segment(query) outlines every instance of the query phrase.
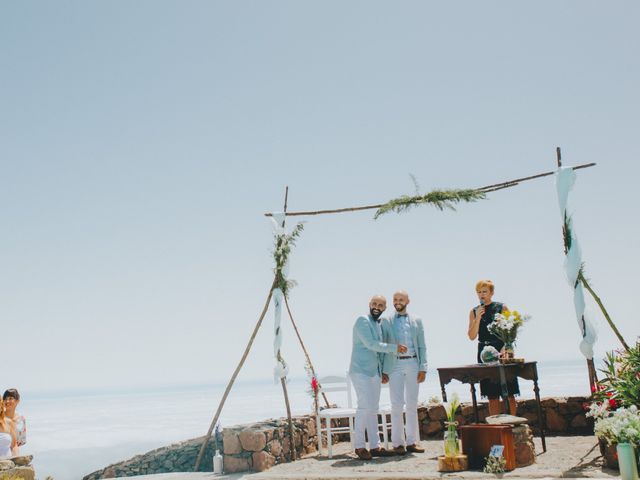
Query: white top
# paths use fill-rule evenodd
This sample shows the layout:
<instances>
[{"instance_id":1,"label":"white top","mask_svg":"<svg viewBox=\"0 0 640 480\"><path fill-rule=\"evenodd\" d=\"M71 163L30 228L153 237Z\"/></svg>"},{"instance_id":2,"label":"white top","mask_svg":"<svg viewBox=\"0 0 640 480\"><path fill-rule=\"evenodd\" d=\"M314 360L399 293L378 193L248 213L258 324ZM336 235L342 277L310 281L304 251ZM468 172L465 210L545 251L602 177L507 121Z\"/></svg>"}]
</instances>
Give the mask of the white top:
<instances>
[{"instance_id":1,"label":"white top","mask_svg":"<svg viewBox=\"0 0 640 480\"><path fill-rule=\"evenodd\" d=\"M11 448L12 438L10 434L4 432L0 432L0 459L4 459L9 458L12 456Z\"/></svg>"},{"instance_id":2,"label":"white top","mask_svg":"<svg viewBox=\"0 0 640 480\"><path fill-rule=\"evenodd\" d=\"M404 315L398 314L395 319L394 326L393 324L395 336L399 343L404 344L407 348L407 352L402 354L397 354L400 356L412 356L416 355L416 353L412 338L409 318L405 313Z\"/></svg>"}]
</instances>

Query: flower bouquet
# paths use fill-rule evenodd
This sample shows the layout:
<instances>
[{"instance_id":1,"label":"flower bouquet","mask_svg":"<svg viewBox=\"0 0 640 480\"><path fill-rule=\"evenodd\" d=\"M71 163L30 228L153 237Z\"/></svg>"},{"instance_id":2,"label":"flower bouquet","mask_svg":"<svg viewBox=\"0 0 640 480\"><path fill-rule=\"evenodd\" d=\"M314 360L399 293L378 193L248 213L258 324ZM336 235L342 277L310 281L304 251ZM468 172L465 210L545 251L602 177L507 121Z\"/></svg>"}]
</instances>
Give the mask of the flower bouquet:
<instances>
[{"instance_id":1,"label":"flower bouquet","mask_svg":"<svg viewBox=\"0 0 640 480\"><path fill-rule=\"evenodd\" d=\"M502 361L503 363L522 362L524 359L514 359L514 345L519 328L532 317L528 315L523 315L516 311L505 310L501 313L497 313L494 318L494 321L487 326L489 332L497 337L504 342L504 355Z\"/></svg>"}]
</instances>

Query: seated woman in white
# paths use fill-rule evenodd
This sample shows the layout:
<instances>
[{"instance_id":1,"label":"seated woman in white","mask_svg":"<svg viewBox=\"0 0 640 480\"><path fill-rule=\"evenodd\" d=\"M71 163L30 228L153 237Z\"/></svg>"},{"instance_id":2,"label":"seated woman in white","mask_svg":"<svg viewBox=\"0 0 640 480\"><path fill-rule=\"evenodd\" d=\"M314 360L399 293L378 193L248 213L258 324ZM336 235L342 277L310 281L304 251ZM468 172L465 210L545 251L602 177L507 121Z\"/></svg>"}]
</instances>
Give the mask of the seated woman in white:
<instances>
[{"instance_id":1,"label":"seated woman in white","mask_svg":"<svg viewBox=\"0 0 640 480\"><path fill-rule=\"evenodd\" d=\"M12 388L5 391L2 397L5 407L5 416L11 420L15 429L15 433L17 445L14 451L14 455L19 455L19 447L25 445L26 441L26 421L24 416L19 414L16 409L20 401L20 395L17 389Z\"/></svg>"},{"instance_id":2,"label":"seated woman in white","mask_svg":"<svg viewBox=\"0 0 640 480\"><path fill-rule=\"evenodd\" d=\"M13 423L10 419L5 416L5 408L4 403L0 398L0 459L10 458L16 454L15 449L17 448L15 430Z\"/></svg>"}]
</instances>

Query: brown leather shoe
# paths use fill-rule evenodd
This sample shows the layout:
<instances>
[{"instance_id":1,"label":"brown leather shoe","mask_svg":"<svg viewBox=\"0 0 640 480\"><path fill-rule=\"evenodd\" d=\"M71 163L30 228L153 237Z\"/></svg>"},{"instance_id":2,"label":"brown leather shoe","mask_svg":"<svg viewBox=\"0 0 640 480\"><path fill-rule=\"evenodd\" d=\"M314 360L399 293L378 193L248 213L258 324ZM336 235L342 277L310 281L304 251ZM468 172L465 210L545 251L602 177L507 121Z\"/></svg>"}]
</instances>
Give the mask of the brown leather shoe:
<instances>
[{"instance_id":1,"label":"brown leather shoe","mask_svg":"<svg viewBox=\"0 0 640 480\"><path fill-rule=\"evenodd\" d=\"M424 453L425 451L425 449L416 445L417 444L412 444L414 445L408 445L406 448L407 451L413 453Z\"/></svg>"},{"instance_id":2,"label":"brown leather shoe","mask_svg":"<svg viewBox=\"0 0 640 480\"><path fill-rule=\"evenodd\" d=\"M359 459L364 460L371 460L372 456L370 452L365 448L359 448L354 450Z\"/></svg>"},{"instance_id":3,"label":"brown leather shoe","mask_svg":"<svg viewBox=\"0 0 640 480\"><path fill-rule=\"evenodd\" d=\"M404 446L396 446L398 447L394 447L393 451L394 451L396 455L400 455L401 456L406 455L407 452Z\"/></svg>"},{"instance_id":4,"label":"brown leather shoe","mask_svg":"<svg viewBox=\"0 0 640 480\"><path fill-rule=\"evenodd\" d=\"M388 450L382 447L378 448L369 450L372 457L387 457L394 456L396 455L394 451Z\"/></svg>"}]
</instances>

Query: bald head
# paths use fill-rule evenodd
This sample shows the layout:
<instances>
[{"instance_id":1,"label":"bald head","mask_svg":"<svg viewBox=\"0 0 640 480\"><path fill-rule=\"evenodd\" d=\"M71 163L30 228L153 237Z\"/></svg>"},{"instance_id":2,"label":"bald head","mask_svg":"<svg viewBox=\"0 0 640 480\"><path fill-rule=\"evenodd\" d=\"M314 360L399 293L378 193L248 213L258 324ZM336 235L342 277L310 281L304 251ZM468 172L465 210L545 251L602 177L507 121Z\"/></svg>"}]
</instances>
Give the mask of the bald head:
<instances>
[{"instance_id":1,"label":"bald head","mask_svg":"<svg viewBox=\"0 0 640 480\"><path fill-rule=\"evenodd\" d=\"M395 292L393 296L393 303L394 307L399 314L406 314L406 309L410 301L409 296L407 292L402 290L398 290L400 291Z\"/></svg>"},{"instance_id":2,"label":"bald head","mask_svg":"<svg viewBox=\"0 0 640 480\"><path fill-rule=\"evenodd\" d=\"M369 308L371 316L377 320L386 309L387 304L385 296L380 295L374 295L371 299L369 303Z\"/></svg>"}]
</instances>

